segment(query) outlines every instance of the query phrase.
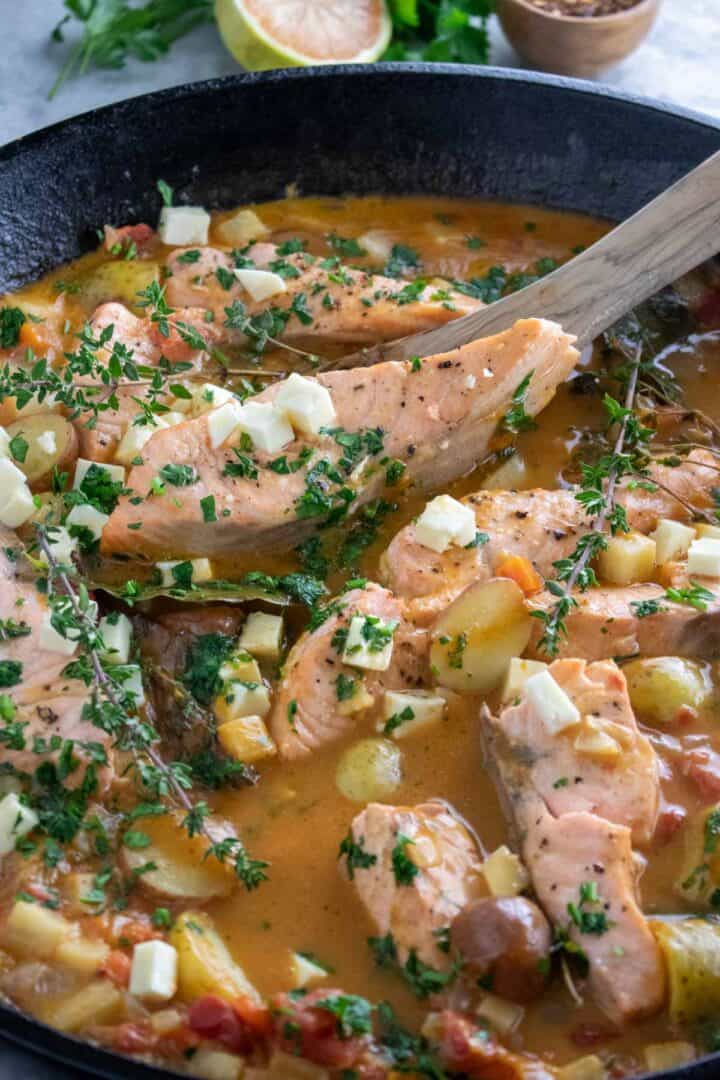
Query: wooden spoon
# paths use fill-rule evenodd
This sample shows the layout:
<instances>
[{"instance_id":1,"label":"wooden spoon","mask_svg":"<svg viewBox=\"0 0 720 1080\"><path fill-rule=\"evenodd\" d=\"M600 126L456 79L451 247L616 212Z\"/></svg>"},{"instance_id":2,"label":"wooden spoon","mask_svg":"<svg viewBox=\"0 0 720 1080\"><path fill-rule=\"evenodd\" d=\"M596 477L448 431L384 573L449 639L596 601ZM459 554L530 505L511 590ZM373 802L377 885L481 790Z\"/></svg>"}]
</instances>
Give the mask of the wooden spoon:
<instances>
[{"instance_id":1,"label":"wooden spoon","mask_svg":"<svg viewBox=\"0 0 720 1080\"><path fill-rule=\"evenodd\" d=\"M345 368L448 352L471 341L506 330L520 318L539 317L558 322L566 332L577 335L579 347L584 347L628 311L720 251L720 151L589 248L545 278L482 309L430 331L371 347L342 358L333 367Z\"/></svg>"}]
</instances>

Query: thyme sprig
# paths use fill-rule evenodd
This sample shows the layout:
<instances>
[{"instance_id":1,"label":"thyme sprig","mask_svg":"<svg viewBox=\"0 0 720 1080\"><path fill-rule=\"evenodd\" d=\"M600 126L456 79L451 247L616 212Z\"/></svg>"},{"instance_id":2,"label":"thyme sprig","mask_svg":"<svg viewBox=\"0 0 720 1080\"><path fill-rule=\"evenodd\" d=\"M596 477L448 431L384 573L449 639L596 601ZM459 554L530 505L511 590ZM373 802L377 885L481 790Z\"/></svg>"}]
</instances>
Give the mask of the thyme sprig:
<instances>
[{"instance_id":1,"label":"thyme sprig","mask_svg":"<svg viewBox=\"0 0 720 1080\"><path fill-rule=\"evenodd\" d=\"M543 632L537 647L551 657L558 656L561 638L567 636L566 618L578 604L573 594L576 587L583 591L597 584L597 578L590 564L607 546L607 527L612 535L629 531L625 510L616 501L617 484L625 475L644 474L642 451L654 432L641 424L633 410L640 365L640 349L633 368L629 373L624 406L609 395L605 395L604 403L610 424L619 426L612 452L604 455L593 465L582 464L582 483L575 497L592 519L588 531L582 535L571 555L553 564L557 572L557 579L546 581L546 588L557 600L547 612L539 610L530 613L543 622Z\"/></svg>"},{"instance_id":2,"label":"thyme sprig","mask_svg":"<svg viewBox=\"0 0 720 1080\"><path fill-rule=\"evenodd\" d=\"M76 642L81 651L80 657L69 666L70 672L91 687L90 701L83 706L82 718L113 738L115 747L132 755L138 781L147 797L172 799L185 813L181 823L189 837L203 835L209 843L202 860L212 857L223 863L230 861L239 880L251 891L266 879L265 862L251 858L240 840L232 836L215 841L208 823L211 811L206 802L192 800L187 792L192 789L191 769L182 762L166 763L156 748L161 738L154 726L137 713L133 696L128 694L121 681L104 666L101 656L103 641L96 622L97 609L82 581L72 581L68 567L59 563L54 555L45 527L36 525L37 545L47 569L47 587L52 626L60 635Z\"/></svg>"}]
</instances>

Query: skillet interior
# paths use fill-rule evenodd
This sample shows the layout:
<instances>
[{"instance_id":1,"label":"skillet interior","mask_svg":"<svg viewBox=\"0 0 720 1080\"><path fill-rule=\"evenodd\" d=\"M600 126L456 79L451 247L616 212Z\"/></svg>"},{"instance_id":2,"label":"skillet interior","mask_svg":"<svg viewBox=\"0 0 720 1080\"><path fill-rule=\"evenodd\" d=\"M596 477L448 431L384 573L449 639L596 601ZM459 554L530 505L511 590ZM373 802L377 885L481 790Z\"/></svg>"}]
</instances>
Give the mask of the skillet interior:
<instances>
[{"instance_id":1,"label":"skillet interior","mask_svg":"<svg viewBox=\"0 0 720 1080\"><path fill-rule=\"evenodd\" d=\"M497 70L411 65L254 74L182 87L98 110L0 149L0 290L15 289L95 245L95 230L106 222L153 220L156 213L155 179L162 175L182 197L214 208L279 197L291 180L306 194L372 193L477 196L576 210L613 219L624 218L720 147L720 128L710 120L620 96L573 81ZM81 1068L108 1077L127 1076L127 1062L105 1051L97 1050L0 1007L0 1032L71 1066L71 1071L26 1057L3 1062L20 1076L65 1079ZM665 1075L693 1080L718 1076L718 1056ZM166 1076L172 1074L133 1062L132 1076Z\"/></svg>"}]
</instances>

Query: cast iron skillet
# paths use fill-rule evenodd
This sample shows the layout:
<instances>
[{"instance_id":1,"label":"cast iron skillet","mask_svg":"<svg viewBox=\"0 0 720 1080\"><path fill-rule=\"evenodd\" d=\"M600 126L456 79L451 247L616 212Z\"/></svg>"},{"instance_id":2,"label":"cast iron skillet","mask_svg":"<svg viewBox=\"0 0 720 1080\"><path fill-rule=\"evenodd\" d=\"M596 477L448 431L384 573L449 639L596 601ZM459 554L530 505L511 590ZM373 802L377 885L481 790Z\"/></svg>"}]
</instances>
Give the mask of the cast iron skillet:
<instances>
[{"instance_id":1,"label":"cast iron skillet","mask_svg":"<svg viewBox=\"0 0 720 1080\"><path fill-rule=\"evenodd\" d=\"M381 65L248 75L190 85L131 100L69 120L0 149L0 291L19 287L97 244L96 230L105 223L155 222L159 209L155 182L160 176L174 186L178 198L216 208L279 197L291 181L305 194L419 193L486 197L580 211L621 220L720 147L720 125L708 119L570 80L500 70L428 65ZM6 1043L0 1045L0 1074L31 1080L69 1080L83 1071L106 1077L168 1078L168 1072L124 1059L63 1035L0 1005L0 1033L56 1061L53 1065ZM720 1055L665 1074L675 1080L709 1080L720 1075Z\"/></svg>"}]
</instances>

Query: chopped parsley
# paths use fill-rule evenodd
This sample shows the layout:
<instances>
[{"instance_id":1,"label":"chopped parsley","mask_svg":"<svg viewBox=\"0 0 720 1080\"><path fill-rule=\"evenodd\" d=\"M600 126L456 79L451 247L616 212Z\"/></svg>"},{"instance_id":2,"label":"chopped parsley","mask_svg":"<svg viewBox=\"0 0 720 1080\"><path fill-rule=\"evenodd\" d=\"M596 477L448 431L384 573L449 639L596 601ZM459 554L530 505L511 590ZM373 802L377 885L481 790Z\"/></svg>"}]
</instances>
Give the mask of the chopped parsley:
<instances>
[{"instance_id":1,"label":"chopped parsley","mask_svg":"<svg viewBox=\"0 0 720 1080\"><path fill-rule=\"evenodd\" d=\"M337 677L335 684L336 690L336 694L338 701L342 702L350 699L355 695L357 687L355 679L348 676L341 672Z\"/></svg>"},{"instance_id":2,"label":"chopped parsley","mask_svg":"<svg viewBox=\"0 0 720 1080\"><path fill-rule=\"evenodd\" d=\"M419 868L414 864L407 854L407 847L414 844L413 840L398 832L396 839L396 843L392 851L391 860L393 872L396 884L406 886L411 885L419 872Z\"/></svg>"},{"instance_id":3,"label":"chopped parsley","mask_svg":"<svg viewBox=\"0 0 720 1080\"><path fill-rule=\"evenodd\" d=\"M512 405L502 420L502 427L510 433L515 434L535 429L537 425L533 419L525 410L525 403L530 384L534 371L530 371L518 386L512 396Z\"/></svg>"},{"instance_id":4,"label":"chopped parsley","mask_svg":"<svg viewBox=\"0 0 720 1080\"><path fill-rule=\"evenodd\" d=\"M385 723L383 729L383 734L389 735L403 724L412 720L416 717L413 710L410 706L406 706L403 710L390 716Z\"/></svg>"},{"instance_id":5,"label":"chopped parsley","mask_svg":"<svg viewBox=\"0 0 720 1080\"><path fill-rule=\"evenodd\" d=\"M25 314L20 308L5 306L0 309L0 348L6 349L13 348L18 345L20 336L20 331L27 320Z\"/></svg>"},{"instance_id":6,"label":"chopped parsley","mask_svg":"<svg viewBox=\"0 0 720 1080\"><path fill-rule=\"evenodd\" d=\"M315 1008L330 1012L336 1019L336 1030L340 1039L346 1039L370 1033L372 1029L372 1018L373 1006L364 998L354 995L336 994L315 1002Z\"/></svg>"},{"instance_id":7,"label":"chopped parsley","mask_svg":"<svg viewBox=\"0 0 720 1080\"><path fill-rule=\"evenodd\" d=\"M29 446L28 442L20 432L9 440L8 447L14 460L22 464L25 462Z\"/></svg>"},{"instance_id":8,"label":"chopped parsley","mask_svg":"<svg viewBox=\"0 0 720 1080\"><path fill-rule=\"evenodd\" d=\"M338 857L345 857L348 876L353 881L356 869L368 869L377 863L377 856L364 850L364 836L356 843L353 838L352 832L350 830L340 845Z\"/></svg>"},{"instance_id":9,"label":"chopped parsley","mask_svg":"<svg viewBox=\"0 0 720 1080\"><path fill-rule=\"evenodd\" d=\"M190 486L196 483L198 479L198 475L194 466L188 465L166 464L159 471L159 476L163 482L177 487Z\"/></svg>"},{"instance_id":10,"label":"chopped parsley","mask_svg":"<svg viewBox=\"0 0 720 1080\"><path fill-rule=\"evenodd\" d=\"M398 278L403 276L410 272L420 269L421 265L420 257L417 251L407 246L400 244L395 244L392 248L390 257L383 271L384 275L388 277Z\"/></svg>"},{"instance_id":11,"label":"chopped parsley","mask_svg":"<svg viewBox=\"0 0 720 1080\"><path fill-rule=\"evenodd\" d=\"M204 523L212 523L217 521L217 514L216 509L215 496L211 494L200 499L200 505Z\"/></svg>"},{"instance_id":12,"label":"chopped parsley","mask_svg":"<svg viewBox=\"0 0 720 1080\"><path fill-rule=\"evenodd\" d=\"M187 651L184 672L181 678L184 685L197 701L203 705L209 705L221 688L220 669L232 651L233 638L219 633L209 633L198 637L194 640Z\"/></svg>"},{"instance_id":13,"label":"chopped parsley","mask_svg":"<svg viewBox=\"0 0 720 1080\"><path fill-rule=\"evenodd\" d=\"M0 662L0 687L7 688L17 685L22 681L22 676L23 666L21 662L10 660L4 660Z\"/></svg>"},{"instance_id":14,"label":"chopped parsley","mask_svg":"<svg viewBox=\"0 0 720 1080\"><path fill-rule=\"evenodd\" d=\"M331 232L325 238L328 244L332 249L345 258L352 257L364 257L367 253L355 238L345 238Z\"/></svg>"}]
</instances>

